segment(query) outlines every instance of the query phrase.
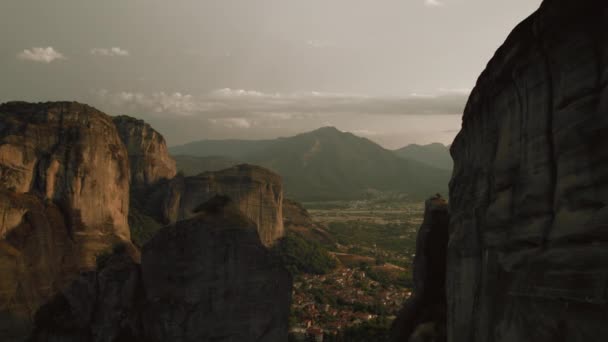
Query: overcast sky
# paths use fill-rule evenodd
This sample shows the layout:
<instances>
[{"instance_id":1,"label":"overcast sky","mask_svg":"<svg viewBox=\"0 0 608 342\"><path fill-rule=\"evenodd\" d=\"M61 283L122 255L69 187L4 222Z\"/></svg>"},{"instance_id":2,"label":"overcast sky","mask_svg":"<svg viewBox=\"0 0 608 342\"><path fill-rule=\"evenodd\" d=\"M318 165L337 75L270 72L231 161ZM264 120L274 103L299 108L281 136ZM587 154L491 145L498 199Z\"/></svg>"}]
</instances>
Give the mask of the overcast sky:
<instances>
[{"instance_id":1,"label":"overcast sky","mask_svg":"<svg viewBox=\"0 0 608 342\"><path fill-rule=\"evenodd\" d=\"M0 0L0 102L11 100L43 101L50 100L75 100L91 104L110 114L127 114L148 120L174 145L200 139L237 138L252 139L285 136L329 125L367 137L393 149L410 143L451 142L460 127L462 109L470 89L490 58L512 29L539 6L540 0L147 0L114 0L94 1L72 0Z\"/></svg>"}]
</instances>

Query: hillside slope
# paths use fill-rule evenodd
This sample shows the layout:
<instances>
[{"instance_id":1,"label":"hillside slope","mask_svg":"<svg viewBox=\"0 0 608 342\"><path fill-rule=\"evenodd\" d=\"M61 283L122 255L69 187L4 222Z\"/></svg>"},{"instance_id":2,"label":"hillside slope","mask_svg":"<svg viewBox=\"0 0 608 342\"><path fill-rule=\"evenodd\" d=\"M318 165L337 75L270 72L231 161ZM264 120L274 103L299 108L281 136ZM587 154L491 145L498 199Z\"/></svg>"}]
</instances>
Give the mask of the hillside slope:
<instances>
[{"instance_id":1,"label":"hillside slope","mask_svg":"<svg viewBox=\"0 0 608 342\"><path fill-rule=\"evenodd\" d=\"M407 159L418 161L431 166L447 170L452 170L453 166L453 162L448 147L439 143L435 143L431 144L425 145L412 144L394 151L398 156Z\"/></svg>"},{"instance_id":2,"label":"hillside slope","mask_svg":"<svg viewBox=\"0 0 608 342\"><path fill-rule=\"evenodd\" d=\"M229 153L228 157L236 157L245 162L266 167L275 171L283 177L286 194L300 201L347 199L358 199L378 191L407 193L414 199L424 198L433 193L446 191L450 173L414 160L408 160L398 157L394 152L387 150L367 139L343 132L331 127L325 127L314 131L287 138L281 138L270 141L251 142L238 153L233 150L236 141L202 141L171 149L172 154L186 152L196 156L217 155L223 152ZM178 170L186 165L178 160Z\"/></svg>"}]
</instances>

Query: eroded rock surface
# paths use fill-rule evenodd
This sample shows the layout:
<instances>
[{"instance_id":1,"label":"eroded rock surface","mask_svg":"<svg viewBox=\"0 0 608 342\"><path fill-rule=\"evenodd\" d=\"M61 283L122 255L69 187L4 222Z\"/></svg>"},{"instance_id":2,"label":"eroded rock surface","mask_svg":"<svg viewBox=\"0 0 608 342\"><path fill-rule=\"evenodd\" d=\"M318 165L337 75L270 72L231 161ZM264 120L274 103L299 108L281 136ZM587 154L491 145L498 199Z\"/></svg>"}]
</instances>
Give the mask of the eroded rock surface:
<instances>
[{"instance_id":1,"label":"eroded rock surface","mask_svg":"<svg viewBox=\"0 0 608 342\"><path fill-rule=\"evenodd\" d=\"M96 255L117 243L130 241L130 234L127 219L129 204L129 170L127 152L119 137L110 117L86 105L66 102L33 104L17 102L0 105L0 272L0 315L29 319L43 302L68 283L78 271L90 269L95 266ZM0 333L16 328L14 324L4 325L8 321L3 319L0 325Z\"/></svg>"},{"instance_id":2,"label":"eroded rock surface","mask_svg":"<svg viewBox=\"0 0 608 342\"><path fill-rule=\"evenodd\" d=\"M602 1L580 0L546 0L538 11L516 28L496 54L480 77L466 108L462 130L450 149L456 164L450 186L451 216L447 283L449 340L453 342L608 341L608 326L604 323L608 314L608 229L608 150L606 140L608 133L608 4Z\"/></svg>"},{"instance_id":3,"label":"eroded rock surface","mask_svg":"<svg viewBox=\"0 0 608 342\"><path fill-rule=\"evenodd\" d=\"M164 229L144 247L142 263L143 277L148 301L143 320L149 336L158 336L159 341L286 341L291 291L291 278L287 272L261 243L255 223L246 217L237 206L230 204L204 208L203 213Z\"/></svg>"},{"instance_id":4,"label":"eroded rock surface","mask_svg":"<svg viewBox=\"0 0 608 342\"><path fill-rule=\"evenodd\" d=\"M207 172L197 176L185 177L179 175L170 181L162 183L151 192L145 195L148 200L148 212L157 213L157 219L164 223L172 223L193 217L198 207L216 195L225 195L232 198L242 212L257 224L259 235L264 245L268 246L284 235L283 216L282 212L283 190L280 176L266 169L256 166L243 164L217 172Z\"/></svg>"},{"instance_id":5,"label":"eroded rock surface","mask_svg":"<svg viewBox=\"0 0 608 342\"><path fill-rule=\"evenodd\" d=\"M393 324L391 334L391 342L419 342L430 341L437 342L446 341L446 295L445 291L446 277L446 260L448 237L449 214L447 202L438 195L426 201L424 220L417 234L416 253L413 265L413 276L414 286L411 297L407 300Z\"/></svg>"},{"instance_id":6,"label":"eroded rock surface","mask_svg":"<svg viewBox=\"0 0 608 342\"><path fill-rule=\"evenodd\" d=\"M255 223L250 220L226 197L216 197L199 208L194 217L164 228L143 248L141 268L119 251L111 256L99 271L84 275L42 309L36 317L36 328L32 338L33 342L101 341L106 342L137 341L162 342L166 341L269 342L287 341L289 309L291 298L291 276L261 243Z\"/></svg>"},{"instance_id":7,"label":"eroded rock surface","mask_svg":"<svg viewBox=\"0 0 608 342\"><path fill-rule=\"evenodd\" d=\"M132 186L136 187L149 186L154 184L163 179L171 179L177 174L175 161L169 154L164 137L144 121L123 115L112 118L114 123L122 140L126 146L129 157Z\"/></svg>"}]
</instances>

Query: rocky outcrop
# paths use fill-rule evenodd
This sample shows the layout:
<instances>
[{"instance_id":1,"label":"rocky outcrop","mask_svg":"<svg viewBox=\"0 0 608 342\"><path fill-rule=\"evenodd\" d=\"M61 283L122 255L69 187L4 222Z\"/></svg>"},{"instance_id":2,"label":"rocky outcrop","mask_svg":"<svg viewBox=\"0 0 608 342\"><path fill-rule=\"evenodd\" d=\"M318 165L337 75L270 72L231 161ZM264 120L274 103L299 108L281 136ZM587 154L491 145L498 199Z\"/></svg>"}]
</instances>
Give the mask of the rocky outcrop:
<instances>
[{"instance_id":1,"label":"rocky outcrop","mask_svg":"<svg viewBox=\"0 0 608 342\"><path fill-rule=\"evenodd\" d=\"M413 276L414 284L412 295L406 302L393 323L391 331L391 342L415 342L432 341L437 342L446 341L446 296L445 292L446 276L446 260L448 237L449 216L447 202L438 195L426 201L424 220L418 232L416 247L416 252L413 265Z\"/></svg>"},{"instance_id":2,"label":"rocky outcrop","mask_svg":"<svg viewBox=\"0 0 608 342\"><path fill-rule=\"evenodd\" d=\"M120 242L129 242L130 235L127 219L129 203L129 169L127 153L110 117L88 106L69 102L36 104L13 102L0 105L0 230L0 314L26 318L31 317L40 304L65 285L79 271L94 268L97 254Z\"/></svg>"},{"instance_id":3,"label":"rocky outcrop","mask_svg":"<svg viewBox=\"0 0 608 342\"><path fill-rule=\"evenodd\" d=\"M160 184L152 192L145 195L148 203L147 212L157 215L157 219L166 224L172 223L193 217L197 209L200 205L216 195L225 195L233 199L243 213L257 224L259 236L264 245L268 246L284 235L283 216L282 211L283 193L282 184L280 176L266 169L256 166L244 164L220 171L203 173L197 176L187 177L179 175L170 181Z\"/></svg>"},{"instance_id":4,"label":"rocky outcrop","mask_svg":"<svg viewBox=\"0 0 608 342\"><path fill-rule=\"evenodd\" d=\"M260 242L255 223L250 220L226 197L215 197L201 206L192 218L162 229L143 249L141 268L117 251L98 272L85 275L41 310L36 318L36 327L31 342L101 341L107 342L130 341L171 341L182 342L189 341L264 342L287 341L288 321L291 292L291 277Z\"/></svg>"},{"instance_id":5,"label":"rocky outcrop","mask_svg":"<svg viewBox=\"0 0 608 342\"><path fill-rule=\"evenodd\" d=\"M123 142L126 146L129 157L132 186L136 187L149 186L154 184L163 179L172 179L176 174L176 164L172 157L169 155L165 140L163 136L142 120L123 115L114 117L113 121Z\"/></svg>"},{"instance_id":6,"label":"rocky outcrop","mask_svg":"<svg viewBox=\"0 0 608 342\"><path fill-rule=\"evenodd\" d=\"M466 107L462 129L450 149L456 164L450 186L450 232L447 283L449 341L454 342L492 342L608 341L608 325L604 324L608 313L608 229L608 163L608 151L605 140L608 130L608 4L602 1L582 0L546 0L538 11L517 27L496 54L480 77Z\"/></svg>"},{"instance_id":7,"label":"rocky outcrop","mask_svg":"<svg viewBox=\"0 0 608 342\"><path fill-rule=\"evenodd\" d=\"M56 295L36 313L34 330L28 340L30 342L75 342L86 341L91 342L102 341L106 342L119 341L142 341L140 312L141 306L144 301L140 267L124 247L116 248L112 254L104 255L104 261L96 271L86 272L79 276L65 289Z\"/></svg>"},{"instance_id":8,"label":"rocky outcrop","mask_svg":"<svg viewBox=\"0 0 608 342\"><path fill-rule=\"evenodd\" d=\"M332 236L321 224L314 222L308 211L300 203L290 199L283 199L283 222L286 232L292 232L297 234L309 241L315 241L325 245L336 245L335 239Z\"/></svg>"},{"instance_id":9,"label":"rocky outcrop","mask_svg":"<svg viewBox=\"0 0 608 342\"><path fill-rule=\"evenodd\" d=\"M245 216L240 206L222 203L226 197L217 197L203 207L203 213L164 229L143 248L142 269L147 298L147 308L144 313L143 322L149 336L158 336L158 341L286 341L291 291L291 278L287 272L261 243L256 223Z\"/></svg>"}]
</instances>

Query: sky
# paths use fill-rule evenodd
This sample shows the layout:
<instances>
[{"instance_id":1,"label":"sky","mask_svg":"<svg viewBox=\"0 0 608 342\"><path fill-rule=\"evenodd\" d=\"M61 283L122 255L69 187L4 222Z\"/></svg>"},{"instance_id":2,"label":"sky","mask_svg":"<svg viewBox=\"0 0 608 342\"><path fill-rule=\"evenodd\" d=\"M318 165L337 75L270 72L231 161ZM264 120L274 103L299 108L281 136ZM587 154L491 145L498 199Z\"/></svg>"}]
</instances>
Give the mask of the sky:
<instances>
[{"instance_id":1,"label":"sky","mask_svg":"<svg viewBox=\"0 0 608 342\"><path fill-rule=\"evenodd\" d=\"M460 128L462 110L479 74L513 28L540 5L540 0L154 0L114 0L94 1L72 0L1 0L0 10L0 102L16 100L31 101L73 100L90 104L111 115L126 114L146 120L164 135L170 146L205 139L261 139L288 136L326 126L333 126L368 138L388 148L397 148L412 143L451 142Z\"/></svg>"}]
</instances>

